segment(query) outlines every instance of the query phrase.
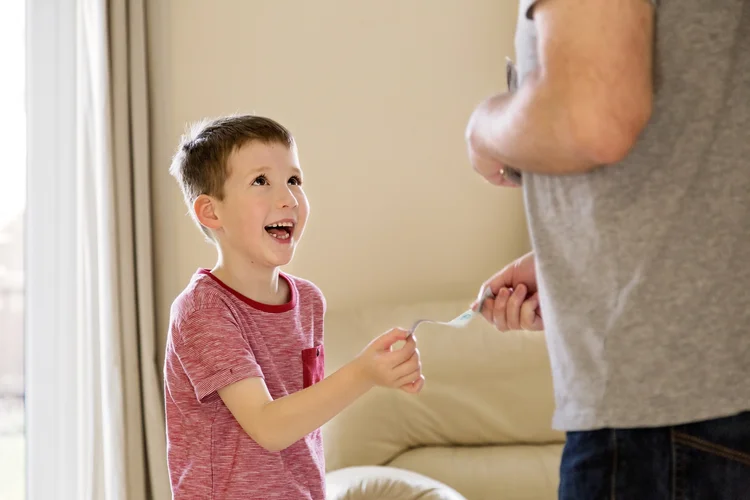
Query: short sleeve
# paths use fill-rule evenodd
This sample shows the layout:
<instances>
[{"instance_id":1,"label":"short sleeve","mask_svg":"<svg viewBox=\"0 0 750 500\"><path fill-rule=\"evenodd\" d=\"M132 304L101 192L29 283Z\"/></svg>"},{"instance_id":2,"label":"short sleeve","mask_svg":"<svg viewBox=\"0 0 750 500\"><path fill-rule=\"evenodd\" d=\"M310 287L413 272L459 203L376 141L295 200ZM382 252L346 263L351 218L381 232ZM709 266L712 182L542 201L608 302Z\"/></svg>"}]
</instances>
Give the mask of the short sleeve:
<instances>
[{"instance_id":1,"label":"short sleeve","mask_svg":"<svg viewBox=\"0 0 750 500\"><path fill-rule=\"evenodd\" d=\"M525 18L529 20L533 20L533 12L534 8L541 0L520 0L520 9L523 13ZM658 6L660 0L633 0L636 1L645 1L656 7Z\"/></svg>"},{"instance_id":2,"label":"short sleeve","mask_svg":"<svg viewBox=\"0 0 750 500\"><path fill-rule=\"evenodd\" d=\"M193 387L197 398L201 402L214 392L235 382L251 377L263 377L263 373L254 356L251 347L229 309L216 307L201 309L190 313L174 326L173 337L173 345L174 351Z\"/></svg>"}]
</instances>

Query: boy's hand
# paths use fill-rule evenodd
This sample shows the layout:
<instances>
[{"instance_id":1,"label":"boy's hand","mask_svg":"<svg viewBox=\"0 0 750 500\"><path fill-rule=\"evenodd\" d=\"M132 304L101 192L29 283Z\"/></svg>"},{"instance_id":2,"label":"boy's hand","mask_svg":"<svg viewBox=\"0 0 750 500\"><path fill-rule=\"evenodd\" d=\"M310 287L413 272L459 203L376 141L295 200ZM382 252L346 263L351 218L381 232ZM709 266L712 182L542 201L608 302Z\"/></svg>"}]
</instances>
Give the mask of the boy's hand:
<instances>
[{"instance_id":1,"label":"boy's hand","mask_svg":"<svg viewBox=\"0 0 750 500\"><path fill-rule=\"evenodd\" d=\"M416 339L414 335L408 336L408 331L398 328L394 328L374 339L359 355L356 360L363 376L369 384L392 388L398 388L410 393L419 393L424 385L424 377L421 372L421 365L420 354L416 344ZM397 350L391 350L394 343L407 340L403 347Z\"/></svg>"}]
</instances>

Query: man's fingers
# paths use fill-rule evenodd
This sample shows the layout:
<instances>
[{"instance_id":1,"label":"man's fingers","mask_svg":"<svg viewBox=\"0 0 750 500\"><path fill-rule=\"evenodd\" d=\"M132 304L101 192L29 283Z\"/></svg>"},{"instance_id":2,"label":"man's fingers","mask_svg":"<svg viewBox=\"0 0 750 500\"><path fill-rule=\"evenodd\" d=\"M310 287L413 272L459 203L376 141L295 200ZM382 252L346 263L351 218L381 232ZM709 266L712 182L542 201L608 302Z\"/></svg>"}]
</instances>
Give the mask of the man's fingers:
<instances>
[{"instance_id":1,"label":"man's fingers","mask_svg":"<svg viewBox=\"0 0 750 500\"><path fill-rule=\"evenodd\" d=\"M506 288L511 288L513 285L512 278L513 280L513 270L512 265L507 266L484 282L481 289L489 288L494 296L497 297L501 289Z\"/></svg>"},{"instance_id":2,"label":"man's fingers","mask_svg":"<svg viewBox=\"0 0 750 500\"><path fill-rule=\"evenodd\" d=\"M496 186L510 187L510 186L502 171L498 171L487 175L483 175L486 181Z\"/></svg>"},{"instance_id":3,"label":"man's fingers","mask_svg":"<svg viewBox=\"0 0 750 500\"><path fill-rule=\"evenodd\" d=\"M509 290L506 288L501 288L494 302L494 307L492 311L493 318L492 322L499 331L507 331L507 325L506 314L507 304L510 294Z\"/></svg>"},{"instance_id":4,"label":"man's fingers","mask_svg":"<svg viewBox=\"0 0 750 500\"><path fill-rule=\"evenodd\" d=\"M523 330L541 330L541 318L538 314L539 301L537 292L527 300L522 303L520 314L520 325Z\"/></svg>"},{"instance_id":5,"label":"man's fingers","mask_svg":"<svg viewBox=\"0 0 750 500\"><path fill-rule=\"evenodd\" d=\"M537 306L535 313L534 324L533 322L532 329L535 330L540 330L538 331L544 330L544 323L543 318L541 312L541 308Z\"/></svg>"},{"instance_id":6,"label":"man's fingers","mask_svg":"<svg viewBox=\"0 0 750 500\"><path fill-rule=\"evenodd\" d=\"M520 284L515 289L507 301L505 317L506 319L507 328L511 330L517 330L521 328L520 323L520 313L521 307L526 297L527 290L524 284Z\"/></svg>"},{"instance_id":7,"label":"man's fingers","mask_svg":"<svg viewBox=\"0 0 750 500\"><path fill-rule=\"evenodd\" d=\"M501 172L502 170L502 164L496 161L487 158L477 153L475 149L469 146L468 153L469 161L474 171L486 179Z\"/></svg>"},{"instance_id":8,"label":"man's fingers","mask_svg":"<svg viewBox=\"0 0 750 500\"><path fill-rule=\"evenodd\" d=\"M502 170L501 171L484 177L488 182L496 186L503 187L517 188L521 186L518 184L508 179L508 178Z\"/></svg>"},{"instance_id":9,"label":"man's fingers","mask_svg":"<svg viewBox=\"0 0 750 500\"><path fill-rule=\"evenodd\" d=\"M508 178L505 173L503 164L490 158L484 157L479 155L470 148L469 151L469 159L473 169L487 181L492 184L497 186L517 188L519 185Z\"/></svg>"},{"instance_id":10,"label":"man's fingers","mask_svg":"<svg viewBox=\"0 0 750 500\"><path fill-rule=\"evenodd\" d=\"M495 303L495 299L491 298L487 298L489 299L485 299L481 313L485 320L491 324L494 322L493 318Z\"/></svg>"},{"instance_id":11,"label":"man's fingers","mask_svg":"<svg viewBox=\"0 0 750 500\"><path fill-rule=\"evenodd\" d=\"M500 331L527 329L541 329L541 319L538 314L538 296L536 292L530 299L526 300L528 289L524 284L519 284L512 293L507 287L500 288L495 298L486 299L481 313L483 317Z\"/></svg>"}]
</instances>

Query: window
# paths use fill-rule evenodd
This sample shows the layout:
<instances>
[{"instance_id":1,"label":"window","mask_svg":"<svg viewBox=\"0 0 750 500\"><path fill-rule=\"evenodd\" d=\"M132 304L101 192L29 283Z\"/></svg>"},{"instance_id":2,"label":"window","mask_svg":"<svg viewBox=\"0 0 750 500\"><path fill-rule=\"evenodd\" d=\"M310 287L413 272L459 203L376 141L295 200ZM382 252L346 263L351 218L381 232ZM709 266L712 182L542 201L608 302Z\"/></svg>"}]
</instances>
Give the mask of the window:
<instances>
[{"instance_id":1,"label":"window","mask_svg":"<svg viewBox=\"0 0 750 500\"><path fill-rule=\"evenodd\" d=\"M25 434L24 332L24 230L26 179L25 49L25 0L11 0L3 3L3 14L0 18L0 65L3 69L3 88L0 94L0 107L4 115L0 123L0 150L4 153L0 164L0 177L3 187L3 202L0 208L0 498L11 500L26 499L25 484L26 443Z\"/></svg>"},{"instance_id":2,"label":"window","mask_svg":"<svg viewBox=\"0 0 750 500\"><path fill-rule=\"evenodd\" d=\"M4 14L8 19L6 4L24 2L19 18L7 22L26 26L25 82L27 195L26 200L24 251L25 404L26 496L27 500L50 499L79 499L77 451L76 445L81 428L74 415L79 403L75 386L77 363L76 350L75 293L69 285L75 281L76 243L75 237L76 199L75 169L76 127L76 17L78 4L77 0L3 0Z\"/></svg>"}]
</instances>

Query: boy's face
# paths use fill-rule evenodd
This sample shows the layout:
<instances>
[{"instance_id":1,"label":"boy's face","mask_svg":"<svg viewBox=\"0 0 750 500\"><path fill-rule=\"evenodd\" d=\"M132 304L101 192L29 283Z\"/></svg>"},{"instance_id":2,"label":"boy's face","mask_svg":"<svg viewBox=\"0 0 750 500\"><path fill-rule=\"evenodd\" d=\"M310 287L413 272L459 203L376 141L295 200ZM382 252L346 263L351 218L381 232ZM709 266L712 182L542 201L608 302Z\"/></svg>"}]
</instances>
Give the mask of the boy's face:
<instances>
[{"instance_id":1,"label":"boy's face","mask_svg":"<svg viewBox=\"0 0 750 500\"><path fill-rule=\"evenodd\" d=\"M215 202L215 213L219 227L215 231L224 250L231 250L265 267L285 266L292 260L296 246L302 236L309 213L309 205L302 187L302 177L296 147L288 148L282 144L251 141L232 153L228 160L228 175L224 188L224 200Z\"/></svg>"}]
</instances>

